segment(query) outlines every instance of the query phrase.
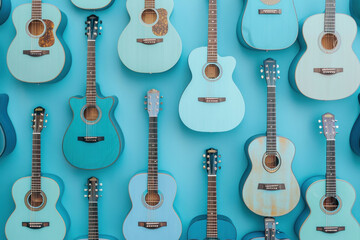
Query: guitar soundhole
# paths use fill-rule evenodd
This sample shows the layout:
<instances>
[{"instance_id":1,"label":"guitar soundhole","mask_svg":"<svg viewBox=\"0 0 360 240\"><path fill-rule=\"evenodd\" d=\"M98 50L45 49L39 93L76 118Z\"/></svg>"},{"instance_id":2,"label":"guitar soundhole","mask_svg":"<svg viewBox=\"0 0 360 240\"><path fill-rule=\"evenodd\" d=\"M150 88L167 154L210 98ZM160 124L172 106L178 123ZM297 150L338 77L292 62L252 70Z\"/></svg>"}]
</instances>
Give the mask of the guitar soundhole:
<instances>
[{"instance_id":1,"label":"guitar soundhole","mask_svg":"<svg viewBox=\"0 0 360 240\"><path fill-rule=\"evenodd\" d=\"M141 16L144 23L148 24L152 24L156 22L157 18L157 14L155 10L151 9L147 9L145 10L144 10Z\"/></svg>"},{"instance_id":2,"label":"guitar soundhole","mask_svg":"<svg viewBox=\"0 0 360 240\"><path fill-rule=\"evenodd\" d=\"M268 155L267 157L266 155L265 162L265 166L269 169L278 169L280 162L279 158L275 155Z\"/></svg>"},{"instance_id":3,"label":"guitar soundhole","mask_svg":"<svg viewBox=\"0 0 360 240\"><path fill-rule=\"evenodd\" d=\"M98 109L95 107L87 107L84 111L84 116L87 121L94 121L98 119L99 113Z\"/></svg>"},{"instance_id":4,"label":"guitar soundhole","mask_svg":"<svg viewBox=\"0 0 360 240\"><path fill-rule=\"evenodd\" d=\"M33 20L29 23L28 28L28 30L31 35L36 36L40 36L44 33L45 27L44 23L42 21L38 20Z\"/></svg>"},{"instance_id":5,"label":"guitar soundhole","mask_svg":"<svg viewBox=\"0 0 360 240\"><path fill-rule=\"evenodd\" d=\"M210 79L217 79L220 75L220 70L219 66L218 66L215 64L210 64L206 66L205 71L205 75Z\"/></svg>"},{"instance_id":6,"label":"guitar soundhole","mask_svg":"<svg viewBox=\"0 0 360 240\"><path fill-rule=\"evenodd\" d=\"M29 197L29 200L28 200L31 207L37 208L41 206L42 205L44 200L41 193L31 193Z\"/></svg>"},{"instance_id":7,"label":"guitar soundhole","mask_svg":"<svg viewBox=\"0 0 360 240\"><path fill-rule=\"evenodd\" d=\"M145 202L150 206L157 206L160 202L160 195L158 193L154 192L150 192L146 194L145 198Z\"/></svg>"},{"instance_id":8,"label":"guitar soundhole","mask_svg":"<svg viewBox=\"0 0 360 240\"><path fill-rule=\"evenodd\" d=\"M336 35L334 34L328 33L324 35L321 40L321 43L325 50L332 50L336 48L338 44L338 39Z\"/></svg>"},{"instance_id":9,"label":"guitar soundhole","mask_svg":"<svg viewBox=\"0 0 360 240\"><path fill-rule=\"evenodd\" d=\"M338 209L339 205L339 202L337 198L333 197L326 197L323 202L323 205L324 209L330 212L332 212Z\"/></svg>"}]
</instances>

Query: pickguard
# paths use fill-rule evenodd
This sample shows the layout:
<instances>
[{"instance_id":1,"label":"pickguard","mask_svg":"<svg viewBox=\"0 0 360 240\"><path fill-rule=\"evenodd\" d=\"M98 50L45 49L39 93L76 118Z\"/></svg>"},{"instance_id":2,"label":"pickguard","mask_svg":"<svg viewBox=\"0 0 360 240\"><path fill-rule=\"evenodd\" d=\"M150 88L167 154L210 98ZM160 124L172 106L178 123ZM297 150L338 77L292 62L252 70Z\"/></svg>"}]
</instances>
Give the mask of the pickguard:
<instances>
[{"instance_id":1,"label":"pickguard","mask_svg":"<svg viewBox=\"0 0 360 240\"><path fill-rule=\"evenodd\" d=\"M42 47L50 47L54 45L55 41L55 39L53 31L54 27L54 23L50 20L45 20L44 18L43 22L45 23L46 27L46 28L45 32L43 36L39 38L39 46Z\"/></svg>"},{"instance_id":2,"label":"pickguard","mask_svg":"<svg viewBox=\"0 0 360 240\"><path fill-rule=\"evenodd\" d=\"M157 36L163 36L167 34L168 32L168 23L167 14L168 14L166 9L160 8L161 9L157 9L158 15L158 20L157 22L152 28L153 33Z\"/></svg>"}]
</instances>

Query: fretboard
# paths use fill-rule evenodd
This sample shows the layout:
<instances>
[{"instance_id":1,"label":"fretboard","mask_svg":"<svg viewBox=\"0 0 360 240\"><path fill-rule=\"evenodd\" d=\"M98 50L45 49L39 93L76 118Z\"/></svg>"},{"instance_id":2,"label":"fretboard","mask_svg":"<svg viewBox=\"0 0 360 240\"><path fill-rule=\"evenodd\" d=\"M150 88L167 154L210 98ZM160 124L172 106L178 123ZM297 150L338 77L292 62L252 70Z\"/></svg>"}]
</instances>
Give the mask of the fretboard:
<instances>
[{"instance_id":1,"label":"fretboard","mask_svg":"<svg viewBox=\"0 0 360 240\"><path fill-rule=\"evenodd\" d=\"M32 0L32 19L41 19L42 17L42 1L40 0Z\"/></svg>"},{"instance_id":2,"label":"fretboard","mask_svg":"<svg viewBox=\"0 0 360 240\"><path fill-rule=\"evenodd\" d=\"M335 140L327 140L327 149L326 158L327 162L326 179L326 196L336 197L336 170L335 151Z\"/></svg>"},{"instance_id":3,"label":"fretboard","mask_svg":"<svg viewBox=\"0 0 360 240\"><path fill-rule=\"evenodd\" d=\"M216 63L217 61L217 11L217 0L209 0L209 7L208 26L208 55L207 59L208 63Z\"/></svg>"},{"instance_id":4,"label":"fretboard","mask_svg":"<svg viewBox=\"0 0 360 240\"><path fill-rule=\"evenodd\" d=\"M209 175L208 178L208 201L207 208L208 206L207 215L207 239L216 239L218 238L217 225L217 201L216 180L216 175Z\"/></svg>"},{"instance_id":5,"label":"fretboard","mask_svg":"<svg viewBox=\"0 0 360 240\"><path fill-rule=\"evenodd\" d=\"M276 87L274 86L268 86L267 89L267 142L266 149L268 153L273 153L274 155L277 151L276 142L276 91Z\"/></svg>"},{"instance_id":6,"label":"fretboard","mask_svg":"<svg viewBox=\"0 0 360 240\"><path fill-rule=\"evenodd\" d=\"M88 230L88 239L91 240L99 240L98 225L98 205L97 201L89 201L89 214L88 219L89 217ZM95 192L94 194L96 194Z\"/></svg>"},{"instance_id":7,"label":"fretboard","mask_svg":"<svg viewBox=\"0 0 360 240\"><path fill-rule=\"evenodd\" d=\"M87 69L87 80L86 95L87 105L90 106L96 106L96 94L97 96L96 89L96 57L95 40L88 40L88 44Z\"/></svg>"},{"instance_id":8,"label":"fretboard","mask_svg":"<svg viewBox=\"0 0 360 240\"><path fill-rule=\"evenodd\" d=\"M149 136L148 145L149 143L148 149L149 153L148 154L148 192L153 193L158 193L158 138L157 117L150 117L149 120Z\"/></svg>"},{"instance_id":9,"label":"fretboard","mask_svg":"<svg viewBox=\"0 0 360 240\"><path fill-rule=\"evenodd\" d=\"M155 8L155 0L145 0L145 9L150 9L148 8L152 9L150 8Z\"/></svg>"},{"instance_id":10,"label":"fretboard","mask_svg":"<svg viewBox=\"0 0 360 240\"><path fill-rule=\"evenodd\" d=\"M335 29L336 9L336 0L326 0L325 17L324 27L324 31L327 33L335 33Z\"/></svg>"},{"instance_id":11,"label":"fretboard","mask_svg":"<svg viewBox=\"0 0 360 240\"><path fill-rule=\"evenodd\" d=\"M39 133L33 133L33 145L32 162L32 166L31 191L37 193L41 193L41 134Z\"/></svg>"}]
</instances>

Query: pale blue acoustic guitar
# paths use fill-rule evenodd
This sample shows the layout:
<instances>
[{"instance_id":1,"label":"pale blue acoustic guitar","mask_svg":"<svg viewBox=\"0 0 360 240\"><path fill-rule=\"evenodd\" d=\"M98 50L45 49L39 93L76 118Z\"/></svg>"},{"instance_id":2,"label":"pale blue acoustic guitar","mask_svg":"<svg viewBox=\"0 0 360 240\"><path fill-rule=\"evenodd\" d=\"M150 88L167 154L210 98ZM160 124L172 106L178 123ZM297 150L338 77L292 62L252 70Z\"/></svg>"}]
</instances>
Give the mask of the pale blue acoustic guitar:
<instances>
[{"instance_id":1,"label":"pale blue acoustic guitar","mask_svg":"<svg viewBox=\"0 0 360 240\"><path fill-rule=\"evenodd\" d=\"M265 217L264 219L265 225L265 229L264 231L252 232L248 234L247 234L241 239L244 240L290 240L285 233L281 232L278 230L276 228L277 223L276 223L274 218L269 217Z\"/></svg>"},{"instance_id":2,"label":"pale blue acoustic guitar","mask_svg":"<svg viewBox=\"0 0 360 240\"><path fill-rule=\"evenodd\" d=\"M178 61L181 55L182 49L182 43L180 37L173 26L170 22L170 15L174 6L173 0L127 0L127 9L130 16L130 22L124 30L121 35L118 42L118 53L122 62L125 66L133 71L141 73L158 73L166 71L173 67Z\"/></svg>"},{"instance_id":3,"label":"pale blue acoustic guitar","mask_svg":"<svg viewBox=\"0 0 360 240\"><path fill-rule=\"evenodd\" d=\"M45 117L45 109L41 107L37 107L34 111L32 124L33 132L33 138L32 142L33 146L32 159L32 173L31 177L27 177L21 178L14 183L12 190L12 195L16 206L15 210L11 215L8 220L5 227L5 232L7 240L20 240L24 239L35 240L64 240L67 230L68 216L59 201L61 195L60 186L62 182L60 178L51 174L51 178L42 176L41 167L41 133L46 122Z\"/></svg>"},{"instance_id":4,"label":"pale blue acoustic guitar","mask_svg":"<svg viewBox=\"0 0 360 240\"><path fill-rule=\"evenodd\" d=\"M293 0L244 0L244 4L243 11L238 23L237 30L238 37L240 41L245 47L260 50L279 50L287 48L294 44L297 38L299 29L297 16L295 6Z\"/></svg>"},{"instance_id":5,"label":"pale blue acoustic guitar","mask_svg":"<svg viewBox=\"0 0 360 240\"><path fill-rule=\"evenodd\" d=\"M4 23L8 18L10 14L11 10L11 1L9 0L0 0L0 25Z\"/></svg>"},{"instance_id":6,"label":"pale blue acoustic guitar","mask_svg":"<svg viewBox=\"0 0 360 240\"><path fill-rule=\"evenodd\" d=\"M245 146L245 150L249 163L248 167L241 180L240 187L240 192L246 206L253 212L258 215L269 217L282 216L292 211L297 205L300 199L300 190L299 185L292 171L292 164L295 153L295 145L288 139L277 135L276 126L276 80L279 79L277 62L273 59L266 59L261 70L262 74L262 78L265 78L267 85L267 127L266 136L262 135L255 136L249 139Z\"/></svg>"},{"instance_id":7,"label":"pale blue acoustic guitar","mask_svg":"<svg viewBox=\"0 0 360 240\"><path fill-rule=\"evenodd\" d=\"M207 211L207 215L201 215L194 218L191 222L188 229L187 238L189 240L202 240L206 239L208 240L212 239L221 240L237 240L237 232L235 227L231 219L223 215L218 215L217 210L217 171L221 168L220 163L221 163L220 156L217 149L211 148L206 150L206 153L203 155L204 159L204 164L203 168L207 171L208 177L208 190Z\"/></svg>"},{"instance_id":8,"label":"pale blue acoustic guitar","mask_svg":"<svg viewBox=\"0 0 360 240\"><path fill-rule=\"evenodd\" d=\"M173 206L177 189L175 179L170 175L166 173L158 173L158 116L160 109L160 98L159 91L153 89L147 92L147 109L149 116L148 162L148 172L137 174L130 180L129 187L129 192L132 204L132 208L125 220L123 224L123 233L126 240L138 240L142 239L151 240L179 240L182 232L182 224Z\"/></svg>"},{"instance_id":9,"label":"pale blue acoustic guitar","mask_svg":"<svg viewBox=\"0 0 360 240\"><path fill-rule=\"evenodd\" d=\"M302 189L303 196L306 202L306 206L303 212L296 221L295 229L298 234L300 240L353 240L360 239L360 225L354 217L352 213L352 208L355 202L356 194L354 187L349 183L341 179L337 179L336 172L336 163L335 144L336 128L335 123L336 121L334 115L330 113L322 114L322 120L319 120L322 131L326 138L326 176L321 176L313 177L309 179L303 184Z\"/></svg>"},{"instance_id":10,"label":"pale blue acoustic guitar","mask_svg":"<svg viewBox=\"0 0 360 240\"><path fill-rule=\"evenodd\" d=\"M13 23L16 29L16 35L9 48L7 54L7 63L10 73L18 80L29 83L42 83L60 80L68 73L71 63L71 54L61 35L66 27L67 21L66 15L53 5L41 2L43 0L32 0L32 4L23 4L19 6L14 10L12 15Z\"/></svg>"},{"instance_id":11,"label":"pale blue acoustic guitar","mask_svg":"<svg viewBox=\"0 0 360 240\"><path fill-rule=\"evenodd\" d=\"M109 97L103 97L100 92L96 83L96 53L95 44L101 28L98 16L92 15L87 18L86 35L88 39L87 73L86 90L86 97L75 96L69 99L70 105L73 114L73 118L63 138L63 152L66 159L71 165L78 168L90 170L104 168L110 166L118 159L123 148L122 132L114 116L114 111L117 105L117 99L115 96Z\"/></svg>"},{"instance_id":12,"label":"pale blue acoustic guitar","mask_svg":"<svg viewBox=\"0 0 360 240\"><path fill-rule=\"evenodd\" d=\"M325 14L316 14L306 19L302 26L302 33L299 38L301 50L292 62L289 73L289 80L293 88L307 97L318 100L336 100L345 98L350 96L358 89L360 82L360 62L353 49L353 45L357 32L357 25L353 18L345 14L336 13L336 0L326 0Z\"/></svg>"},{"instance_id":13,"label":"pale blue acoustic guitar","mask_svg":"<svg viewBox=\"0 0 360 240\"><path fill-rule=\"evenodd\" d=\"M113 4L114 0L71 0L71 1L76 7L87 10L96 10L105 9L109 7Z\"/></svg>"},{"instance_id":14,"label":"pale blue acoustic guitar","mask_svg":"<svg viewBox=\"0 0 360 240\"><path fill-rule=\"evenodd\" d=\"M179 105L179 112L182 122L189 128L195 131L204 132L223 132L231 130L240 124L245 114L245 104L242 95L233 80L233 74L236 64L236 60L232 57L219 57L217 49L217 0L209 0L208 33L208 47L197 48L190 53L189 60L189 64L192 74L192 79L182 95Z\"/></svg>"}]
</instances>

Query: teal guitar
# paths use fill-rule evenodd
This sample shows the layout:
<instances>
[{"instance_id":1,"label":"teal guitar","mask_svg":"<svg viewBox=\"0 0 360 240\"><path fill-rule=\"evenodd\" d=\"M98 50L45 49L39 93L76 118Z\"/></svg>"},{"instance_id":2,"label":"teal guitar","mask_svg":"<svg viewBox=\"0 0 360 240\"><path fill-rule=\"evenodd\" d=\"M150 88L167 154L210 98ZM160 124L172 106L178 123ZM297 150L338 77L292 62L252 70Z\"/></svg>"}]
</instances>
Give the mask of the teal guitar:
<instances>
[{"instance_id":1,"label":"teal guitar","mask_svg":"<svg viewBox=\"0 0 360 240\"><path fill-rule=\"evenodd\" d=\"M34 111L33 118L33 142L32 165L32 176L21 178L14 183L12 190L12 194L16 207L15 211L11 215L6 224L5 229L6 238L9 240L32 239L43 240L64 240L67 230L67 226L65 220L67 220L67 214L58 201L61 195L59 183L63 183L57 176L47 177L43 177L41 171L41 133L46 122L45 117L45 109L41 107L37 107Z\"/></svg>"},{"instance_id":2,"label":"teal guitar","mask_svg":"<svg viewBox=\"0 0 360 240\"><path fill-rule=\"evenodd\" d=\"M130 22L120 36L118 43L118 52L121 60L126 67L133 71L141 73L158 73L166 71L172 68L178 61L181 55L182 49L182 43L180 37L170 22L170 16L174 5L173 0L127 0L127 9L130 16Z\"/></svg>"},{"instance_id":3,"label":"teal guitar","mask_svg":"<svg viewBox=\"0 0 360 240\"><path fill-rule=\"evenodd\" d=\"M294 44L297 38L299 29L297 16L295 6L293 0L244 0L244 4L243 11L238 23L237 32L239 40L245 47L260 50L279 50L287 48Z\"/></svg>"},{"instance_id":4,"label":"teal guitar","mask_svg":"<svg viewBox=\"0 0 360 240\"><path fill-rule=\"evenodd\" d=\"M242 95L233 80L232 76L236 65L236 60L232 57L220 57L217 53L217 0L209 0L208 48L204 47L198 48L192 51L189 57L189 64L193 78L183 93L179 105L179 112L182 122L189 128L195 131L204 132L223 132L231 130L240 124L245 114L245 104Z\"/></svg>"},{"instance_id":5,"label":"teal guitar","mask_svg":"<svg viewBox=\"0 0 360 240\"><path fill-rule=\"evenodd\" d=\"M114 0L71 0L74 5L79 8L87 10L96 10L105 9L109 7L113 4Z\"/></svg>"},{"instance_id":6,"label":"teal guitar","mask_svg":"<svg viewBox=\"0 0 360 240\"><path fill-rule=\"evenodd\" d=\"M201 240L205 239L228 240L236 240L237 232L235 227L231 220L227 217L222 215L217 215L217 171L221 168L218 163L221 163L220 156L217 149L211 148L206 150L206 152L203 156L205 159L203 168L207 171L208 177L208 192L207 211L207 215L201 215L194 218L191 222L188 229L187 238L189 240Z\"/></svg>"},{"instance_id":7,"label":"teal guitar","mask_svg":"<svg viewBox=\"0 0 360 240\"><path fill-rule=\"evenodd\" d=\"M267 129L266 136L261 135L250 138L246 143L245 150L249 163L248 167L242 178L240 185L240 193L242 193L242 197L245 204L251 211L258 215L269 217L282 216L292 211L297 205L300 199L300 189L297 181L292 171L292 163L295 153L295 145L288 139L283 137L277 136L276 127L276 81L279 77L278 75L279 71L276 61L272 59L266 59L261 69L262 77L266 79L267 85Z\"/></svg>"},{"instance_id":8,"label":"teal guitar","mask_svg":"<svg viewBox=\"0 0 360 240\"><path fill-rule=\"evenodd\" d=\"M44 3L40 0L32 0L32 4L22 4L15 9L12 16L14 25L17 33L8 50L7 57L7 63L10 73L18 80L29 83L42 83L61 80L69 71L71 63L71 55L67 46L61 36L66 26L67 21L66 16L58 8L53 5Z\"/></svg>"},{"instance_id":9,"label":"teal guitar","mask_svg":"<svg viewBox=\"0 0 360 240\"><path fill-rule=\"evenodd\" d=\"M95 46L97 36L100 34L99 29L101 29L98 16L92 15L88 17L86 22L87 26L86 31L88 45L87 68L86 96L82 97L78 96L70 98L70 104L73 114L73 119L64 136L63 141L63 153L68 162L75 167L88 170L104 168L110 166L118 159L123 148L122 132L117 123L114 116L114 111L117 104L117 97L103 97L100 92L96 84L96 66L95 59L96 55Z\"/></svg>"},{"instance_id":10,"label":"teal guitar","mask_svg":"<svg viewBox=\"0 0 360 240\"><path fill-rule=\"evenodd\" d=\"M175 180L171 175L164 173L158 173L158 116L160 109L160 98L159 91L153 89L147 92L147 109L149 116L149 135L148 172L135 175L130 181L129 186L129 192L132 204L132 208L130 212L127 216L123 225L123 233L126 240L137 240L141 239L154 240L164 239L169 240L176 240L180 239L182 228L182 224L177 214L174 209L173 204L175 198L177 186Z\"/></svg>"},{"instance_id":11,"label":"teal guitar","mask_svg":"<svg viewBox=\"0 0 360 240\"><path fill-rule=\"evenodd\" d=\"M246 235L241 239L244 240L289 240L291 239L287 237L287 235L282 232L281 232L278 230L276 228L277 223L276 223L274 218L266 217L265 219L264 217L265 227L265 231L253 232Z\"/></svg>"},{"instance_id":12,"label":"teal guitar","mask_svg":"<svg viewBox=\"0 0 360 240\"><path fill-rule=\"evenodd\" d=\"M111 236L105 235L100 235L99 232L99 228L98 224L99 220L98 215L98 200L100 196L101 198L102 189L99 187L102 186L102 185L96 177L92 177L90 178L89 178L87 183L87 187L84 191L88 193L84 196L89 199L88 200L89 204L88 227L88 235L77 238L75 239L78 240L117 240L116 238Z\"/></svg>"},{"instance_id":13,"label":"teal guitar","mask_svg":"<svg viewBox=\"0 0 360 240\"><path fill-rule=\"evenodd\" d=\"M0 94L0 157L5 156L9 154L14 150L16 143L16 135L14 127L8 115L7 110L9 100L9 96L6 94Z\"/></svg>"},{"instance_id":14,"label":"teal guitar","mask_svg":"<svg viewBox=\"0 0 360 240\"><path fill-rule=\"evenodd\" d=\"M11 1L9 0L0 0L0 25L4 23L8 18L10 14L11 10Z\"/></svg>"},{"instance_id":15,"label":"teal guitar","mask_svg":"<svg viewBox=\"0 0 360 240\"><path fill-rule=\"evenodd\" d=\"M360 0L351 0L350 3L350 10L353 16L359 25L360 25Z\"/></svg>"},{"instance_id":16,"label":"teal guitar","mask_svg":"<svg viewBox=\"0 0 360 240\"><path fill-rule=\"evenodd\" d=\"M336 121L334 115L330 113L325 113L319 121L323 125L319 125L327 140L326 149L326 178L321 176L308 179L302 186L303 196L307 205L303 212L297 220L295 228L300 240L347 240L360 239L360 226L352 214L352 208L355 202L356 195L355 190L351 184L343 180L337 179L336 175L335 152Z\"/></svg>"},{"instance_id":17,"label":"teal guitar","mask_svg":"<svg viewBox=\"0 0 360 240\"><path fill-rule=\"evenodd\" d=\"M305 20L302 27L302 34L299 39L301 50L292 62L289 73L289 80L293 88L305 96L317 100L336 100L345 98L351 95L358 89L360 82L360 78L355 76L360 76L360 63L353 49L353 43L355 39L357 31L357 25L353 18L347 15L336 13L336 0L326 0L326 7L325 14L317 14L312 16Z\"/></svg>"}]
</instances>

